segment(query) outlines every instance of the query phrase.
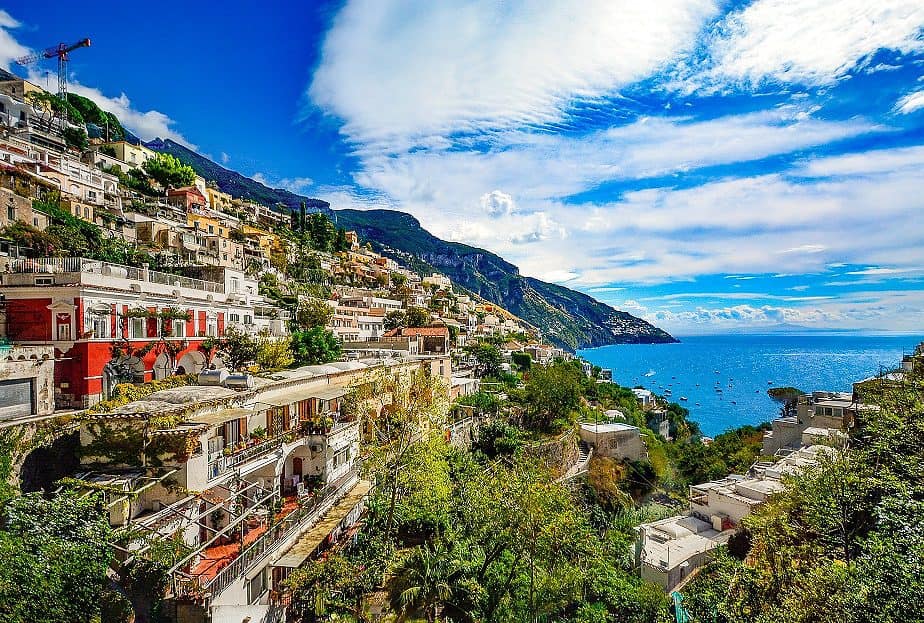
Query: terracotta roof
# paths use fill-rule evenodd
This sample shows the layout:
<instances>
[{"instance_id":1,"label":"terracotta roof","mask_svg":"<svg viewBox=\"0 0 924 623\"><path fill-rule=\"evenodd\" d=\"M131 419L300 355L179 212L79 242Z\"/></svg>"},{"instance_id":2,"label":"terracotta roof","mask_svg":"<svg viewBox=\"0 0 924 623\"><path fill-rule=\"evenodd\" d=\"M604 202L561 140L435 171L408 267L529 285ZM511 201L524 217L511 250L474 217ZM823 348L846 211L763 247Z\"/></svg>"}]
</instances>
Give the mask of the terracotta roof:
<instances>
[{"instance_id":1,"label":"terracotta roof","mask_svg":"<svg viewBox=\"0 0 924 623\"><path fill-rule=\"evenodd\" d=\"M443 326L437 326L435 327L410 327L391 330L384 335L387 337L395 337L399 336L404 337L431 336L448 337L449 331L447 327Z\"/></svg>"}]
</instances>

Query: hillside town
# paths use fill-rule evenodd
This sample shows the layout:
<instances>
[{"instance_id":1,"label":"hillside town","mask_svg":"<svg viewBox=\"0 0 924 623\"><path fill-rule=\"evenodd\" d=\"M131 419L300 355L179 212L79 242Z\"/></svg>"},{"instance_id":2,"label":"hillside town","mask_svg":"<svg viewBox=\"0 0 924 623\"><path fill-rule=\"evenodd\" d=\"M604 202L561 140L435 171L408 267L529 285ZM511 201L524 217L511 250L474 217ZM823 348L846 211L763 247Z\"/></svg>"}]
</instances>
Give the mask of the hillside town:
<instances>
[{"instance_id":1,"label":"hillside town","mask_svg":"<svg viewBox=\"0 0 924 623\"><path fill-rule=\"evenodd\" d=\"M750 528L796 482L833 463L887 408L886 389L919 390L922 345L893 372L856 383L852 392L812 391L787 401L773 421L706 438L681 405L644 387L621 387L607 371L547 342L537 327L436 272L404 265L338 224L326 201L294 208L230 196L187 164L136 141L81 99L62 101L28 80L0 73L0 452L0 534L16 535L4 553L32 551L71 562L69 547L84 547L69 571L92 587L92 595L78 594L75 585L22 589L44 573L30 571L0 587L18 607L10 621L28 621L33 594L70 603L48 621L219 623L278 623L284 621L688 621L701 583L748 557L728 561L741 540L762 538ZM44 542L64 543L57 556L45 554Z\"/></svg>"}]
</instances>

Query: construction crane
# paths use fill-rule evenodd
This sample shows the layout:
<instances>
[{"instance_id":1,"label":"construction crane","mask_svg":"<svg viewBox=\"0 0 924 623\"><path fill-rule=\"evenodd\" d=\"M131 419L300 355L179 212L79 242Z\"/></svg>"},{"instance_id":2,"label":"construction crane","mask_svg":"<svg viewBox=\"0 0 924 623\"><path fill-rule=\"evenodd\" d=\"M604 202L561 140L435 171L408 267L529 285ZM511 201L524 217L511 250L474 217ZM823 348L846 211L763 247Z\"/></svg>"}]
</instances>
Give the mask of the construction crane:
<instances>
[{"instance_id":1,"label":"construction crane","mask_svg":"<svg viewBox=\"0 0 924 623\"><path fill-rule=\"evenodd\" d=\"M67 69L70 52L83 47L88 47L92 44L89 38L85 38L72 44L61 43L56 46L48 48L39 53L22 57L15 60L18 65L27 66L44 59L58 58L58 95L63 101L67 101Z\"/></svg>"}]
</instances>

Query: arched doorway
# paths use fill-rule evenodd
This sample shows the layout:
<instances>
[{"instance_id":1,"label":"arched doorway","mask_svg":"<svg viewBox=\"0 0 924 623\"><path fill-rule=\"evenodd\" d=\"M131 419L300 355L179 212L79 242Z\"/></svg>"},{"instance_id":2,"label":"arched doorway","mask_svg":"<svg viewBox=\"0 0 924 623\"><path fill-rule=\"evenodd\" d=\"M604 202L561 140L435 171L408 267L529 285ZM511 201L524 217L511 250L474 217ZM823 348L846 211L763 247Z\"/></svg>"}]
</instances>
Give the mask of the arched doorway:
<instances>
[{"instance_id":1,"label":"arched doorway","mask_svg":"<svg viewBox=\"0 0 924 623\"><path fill-rule=\"evenodd\" d=\"M171 361L171 357L166 353L161 353L155 360L153 366L153 376L155 380L160 380L172 375L174 368Z\"/></svg>"},{"instance_id":2,"label":"arched doorway","mask_svg":"<svg viewBox=\"0 0 924 623\"><path fill-rule=\"evenodd\" d=\"M199 351L192 350L183 355L179 360L177 365L176 374L197 374L206 368L206 359L204 354Z\"/></svg>"}]
</instances>

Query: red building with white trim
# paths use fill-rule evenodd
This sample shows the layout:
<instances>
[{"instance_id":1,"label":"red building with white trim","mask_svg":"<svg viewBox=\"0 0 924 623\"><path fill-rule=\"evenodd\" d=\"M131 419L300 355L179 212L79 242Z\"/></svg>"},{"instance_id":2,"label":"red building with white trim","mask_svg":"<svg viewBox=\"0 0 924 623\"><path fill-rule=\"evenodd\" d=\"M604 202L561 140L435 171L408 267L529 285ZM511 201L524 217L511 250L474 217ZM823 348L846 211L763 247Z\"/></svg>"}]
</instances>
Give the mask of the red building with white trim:
<instances>
[{"instance_id":1,"label":"red building with white trim","mask_svg":"<svg viewBox=\"0 0 924 623\"><path fill-rule=\"evenodd\" d=\"M285 314L257 295L257 283L239 271L224 269L224 282L208 281L81 258L39 258L14 260L0 279L0 293L4 298L0 313L0 333L18 344L49 344L55 346L55 390L57 407L84 408L108 397L115 384L124 381L142 382L183 373L198 373L210 363L203 342L209 337L222 336L228 326L253 334L286 335Z\"/></svg>"}]
</instances>

